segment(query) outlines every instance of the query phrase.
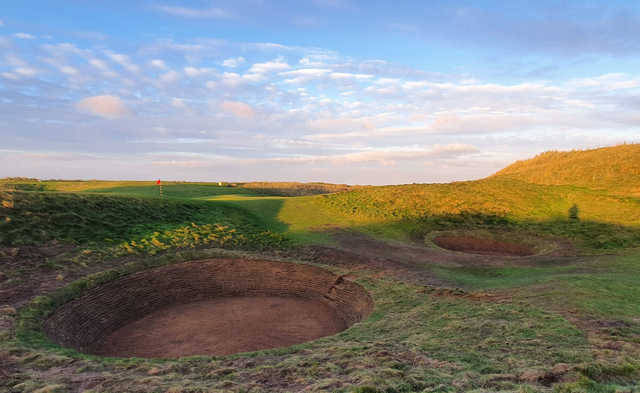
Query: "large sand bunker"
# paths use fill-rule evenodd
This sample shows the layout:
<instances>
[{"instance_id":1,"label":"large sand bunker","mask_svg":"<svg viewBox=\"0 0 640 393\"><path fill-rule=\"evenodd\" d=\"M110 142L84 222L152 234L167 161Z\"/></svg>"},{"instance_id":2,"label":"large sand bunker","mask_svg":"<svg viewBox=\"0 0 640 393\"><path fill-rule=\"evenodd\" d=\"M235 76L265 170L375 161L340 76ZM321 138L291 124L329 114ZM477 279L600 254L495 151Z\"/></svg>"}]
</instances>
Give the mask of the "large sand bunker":
<instances>
[{"instance_id":1,"label":"large sand bunker","mask_svg":"<svg viewBox=\"0 0 640 393\"><path fill-rule=\"evenodd\" d=\"M337 333L366 317L373 308L372 300L363 287L323 269L307 265L279 262L232 259L213 259L176 264L134 273L102 285L60 307L44 324L45 332L54 342L87 353L109 356L168 358L195 355L223 355L292 345Z\"/></svg>"},{"instance_id":2,"label":"large sand bunker","mask_svg":"<svg viewBox=\"0 0 640 393\"><path fill-rule=\"evenodd\" d=\"M451 250L484 255L515 256L528 256L533 255L537 252L530 246L513 242L492 239L488 239L469 236L458 236L450 235L448 236L439 236L433 239L433 242L440 247Z\"/></svg>"}]
</instances>

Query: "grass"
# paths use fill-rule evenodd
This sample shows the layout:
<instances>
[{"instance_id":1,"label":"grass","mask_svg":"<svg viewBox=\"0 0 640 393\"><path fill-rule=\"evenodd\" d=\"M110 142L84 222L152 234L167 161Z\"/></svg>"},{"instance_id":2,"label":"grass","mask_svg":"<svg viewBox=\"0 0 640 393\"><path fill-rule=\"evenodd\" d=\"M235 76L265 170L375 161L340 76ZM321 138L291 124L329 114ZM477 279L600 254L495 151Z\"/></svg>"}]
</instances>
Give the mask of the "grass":
<instances>
[{"instance_id":1,"label":"grass","mask_svg":"<svg viewBox=\"0 0 640 393\"><path fill-rule=\"evenodd\" d=\"M504 304L485 304L462 298L445 298L424 294L419 287L386 280L373 279L365 273L360 279L374 297L377 307L371 318L338 335L284 349L276 349L219 360L205 357L187 358L181 360L113 359L96 357L57 347L44 336L40 329L42 319L58 306L100 284L139 270L204 256L196 251L186 255L147 259L84 278L46 297L38 297L27 307L21 310L17 323L16 340L0 344L0 351L9 348L23 358L24 368L53 364L75 364L112 373L107 391L157 391L165 382L182 383L184 388L211 389L222 385L224 378L231 378L239 388L248 388L266 370L310 386L321 381L347 393L340 380L359 381L359 385L372 385L383 391L418 391L440 387L441 391L454 391L484 388L507 389L517 386L517 375L555 363L580 364L591 360L584 334L560 317L528 306ZM169 373L159 380L132 380L129 376L138 369L148 370L152 365L159 368L182 369L185 373ZM64 383L64 376L47 378L46 384ZM252 358L255 366L251 369L238 367ZM208 374L206 379L188 378L193 374Z\"/></svg>"},{"instance_id":2,"label":"grass","mask_svg":"<svg viewBox=\"0 0 640 393\"><path fill-rule=\"evenodd\" d=\"M287 196L304 196L331 193L348 191L357 187L343 184L316 183L282 182L250 182L239 184L242 188L251 190L256 192L260 192L272 195Z\"/></svg>"},{"instance_id":3,"label":"grass","mask_svg":"<svg viewBox=\"0 0 640 393\"><path fill-rule=\"evenodd\" d=\"M534 303L545 309L571 310L596 318L624 320L632 320L640 316L640 305L637 301L640 297L640 256L635 255L627 256L601 256L594 259L580 260L569 263L561 262L558 266L548 262L545 267L519 266L492 267L488 266L471 266L457 267L441 266L434 268L439 276L471 290L508 290L509 295Z\"/></svg>"},{"instance_id":4,"label":"grass","mask_svg":"<svg viewBox=\"0 0 640 393\"><path fill-rule=\"evenodd\" d=\"M640 239L640 202L634 194L638 144L603 151L549 154L514 166L486 180L445 184L362 187L327 195L286 196L341 189L289 183L221 186L211 183L165 183L161 200L154 182L91 182L17 180L5 181L0 199L0 259L14 247L43 244L52 239L76 243L79 258L89 246L109 271L88 276L33 300L24 308L0 307L0 370L8 369L11 378L0 380L0 391L71 390L70 377L95 381L94 392L242 391L249 392L299 390L345 392L592 392L638 391L640 376ZM578 256L503 260L499 265L486 257L451 263L434 260L422 266L437 278L465 291L433 290L384 277L374 272L327 267L339 274L348 273L369 290L376 302L375 312L366 320L337 335L295 346L221 358L200 357L171 360L97 358L57 347L40 332L41 320L59 305L82 294L91 287L140 269L188 260L220 256L263 257L240 249L267 250L288 248L292 245L331 243L330 228L361 230L379 237L428 242L437 233L455 233L526 242L545 253L557 240L573 245ZM0 283L2 291L25 277L11 274L23 267L6 264L1 269L10 279ZM48 275L66 274L65 265L46 262ZM556 364L568 368L563 381L551 381ZM237 250L226 252L213 247L229 247Z\"/></svg>"},{"instance_id":5,"label":"grass","mask_svg":"<svg viewBox=\"0 0 640 393\"><path fill-rule=\"evenodd\" d=\"M572 185L596 189L615 194L640 196L640 144L624 144L612 147L588 150L564 152L552 151L541 154L531 159L517 162L499 171L495 176L516 179L532 183L552 185Z\"/></svg>"},{"instance_id":6,"label":"grass","mask_svg":"<svg viewBox=\"0 0 640 393\"><path fill-rule=\"evenodd\" d=\"M324 195L318 198L325 209L333 214L349 219L383 236L406 239L423 237L431 231L454 229L476 229L489 228L534 233L546 236L557 236L573 240L580 246L593 250L632 247L640 243L640 199L607 195L601 192L569 186L548 186L524 183L520 181L507 179L488 179L479 181L439 184L372 187L339 194ZM570 213L575 205L579 209L578 218L570 218Z\"/></svg>"},{"instance_id":7,"label":"grass","mask_svg":"<svg viewBox=\"0 0 640 393\"><path fill-rule=\"evenodd\" d=\"M227 195L210 198L211 201L247 210L261 219L270 230L286 233L288 237L301 244L312 243L325 244L331 241L330 236L322 230L332 227L353 227L358 223L349 217L338 215L324 209L318 197L283 197L271 196L261 197L242 195Z\"/></svg>"},{"instance_id":8,"label":"grass","mask_svg":"<svg viewBox=\"0 0 640 393\"><path fill-rule=\"evenodd\" d=\"M221 225L229 228L236 235L241 235L244 239L241 243L248 245L247 241L252 240L258 243L268 238L276 239L269 234L268 227L256 217L244 210L229 205L213 205L205 201L192 201L152 198L65 193L15 191L11 192L0 192L0 198L7 203L0 207L0 245L22 245L43 243L53 239L87 245L116 245L123 242L153 240L161 232L165 241L196 225ZM199 235L212 235L211 231ZM194 236L190 237L194 245Z\"/></svg>"}]
</instances>

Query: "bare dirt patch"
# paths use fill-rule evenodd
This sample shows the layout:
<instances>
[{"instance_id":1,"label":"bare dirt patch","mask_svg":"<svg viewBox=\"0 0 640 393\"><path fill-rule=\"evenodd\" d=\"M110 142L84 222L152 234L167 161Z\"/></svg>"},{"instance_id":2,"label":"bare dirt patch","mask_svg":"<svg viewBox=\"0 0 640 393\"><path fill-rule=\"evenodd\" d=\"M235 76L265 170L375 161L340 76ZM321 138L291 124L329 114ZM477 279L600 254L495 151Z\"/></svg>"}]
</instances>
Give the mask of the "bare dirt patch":
<instances>
[{"instance_id":1,"label":"bare dirt patch","mask_svg":"<svg viewBox=\"0 0 640 393\"><path fill-rule=\"evenodd\" d=\"M335 310L320 302L301 298L273 297L230 297L172 306L152 313L119 329L97 345L94 354L106 356L166 358L199 355L222 355L288 346L335 334L346 328L345 322L337 316Z\"/></svg>"},{"instance_id":2,"label":"bare dirt patch","mask_svg":"<svg viewBox=\"0 0 640 393\"><path fill-rule=\"evenodd\" d=\"M483 255L514 256L530 256L536 253L534 249L526 245L510 242L491 239L486 239L468 236L440 236L433 239L433 242L438 246L450 250Z\"/></svg>"},{"instance_id":3,"label":"bare dirt patch","mask_svg":"<svg viewBox=\"0 0 640 393\"><path fill-rule=\"evenodd\" d=\"M212 259L170 265L137 272L108 282L92 289L57 309L44 323L44 330L53 341L83 352L114 356L161 357L166 358L189 355L222 355L290 345L337 333L366 317L372 311L373 303L367 292L357 284L327 270L307 265L293 263L235 259Z\"/></svg>"}]
</instances>

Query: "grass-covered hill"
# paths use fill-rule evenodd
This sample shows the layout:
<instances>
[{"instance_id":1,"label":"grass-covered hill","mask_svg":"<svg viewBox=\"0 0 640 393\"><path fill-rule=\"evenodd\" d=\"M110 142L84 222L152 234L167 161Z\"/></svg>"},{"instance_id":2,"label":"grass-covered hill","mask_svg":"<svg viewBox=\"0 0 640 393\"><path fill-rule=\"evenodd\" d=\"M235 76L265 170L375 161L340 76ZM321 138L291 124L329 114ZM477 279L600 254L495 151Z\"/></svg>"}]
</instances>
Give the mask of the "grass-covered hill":
<instances>
[{"instance_id":1,"label":"grass-covered hill","mask_svg":"<svg viewBox=\"0 0 640 393\"><path fill-rule=\"evenodd\" d=\"M328 210L364 222L390 224L401 231L423 233L436 229L450 227L473 227L491 225L509 225L537 232L543 232L578 240L593 248L607 248L640 245L640 168L640 143L585 151L549 152L527 161L518 162L486 179L445 184L418 184L361 188L348 192L322 196L322 201Z\"/></svg>"},{"instance_id":2,"label":"grass-covered hill","mask_svg":"<svg viewBox=\"0 0 640 393\"><path fill-rule=\"evenodd\" d=\"M531 183L550 185L572 185L591 188L617 194L640 196L640 144L625 144L616 146L587 150L577 150L564 152L556 151L545 152L529 160L518 161L496 173L493 177L516 179Z\"/></svg>"},{"instance_id":3,"label":"grass-covered hill","mask_svg":"<svg viewBox=\"0 0 640 393\"><path fill-rule=\"evenodd\" d=\"M487 226L506 227L570 238L597 250L640 245L640 200L627 192L640 187L640 144L634 144L594 150L544 154L528 161L519 162L486 179L445 184L419 184L373 187L356 187L318 183L233 183L229 184L164 182L161 200L159 187L153 182L109 181L39 181L35 179L4 179L0 184L15 200L15 207L0 207L0 215L11 219L0 223L3 243L27 243L46 239L73 240L80 243L107 239L131 241L146 236L152 243L154 230L175 230L191 223L224 225L243 233L276 232L303 243L327 240L321 229L336 226L375 232L381 235L399 238L422 236L431 231L445 229L473 229ZM542 176L536 168L550 168L547 177Z\"/></svg>"},{"instance_id":4,"label":"grass-covered hill","mask_svg":"<svg viewBox=\"0 0 640 393\"><path fill-rule=\"evenodd\" d=\"M423 235L432 230L460 228L473 229L479 227L493 226L499 228L508 227L570 238L590 248L613 248L640 245L640 199L611 195L598 191L572 186L555 186L534 184L516 180L500 178L491 178L486 180L440 184L425 184L373 187L348 192L322 196L322 202L327 209L343 216L348 216L369 226L382 228L382 233L389 232L385 227L407 234Z\"/></svg>"},{"instance_id":5,"label":"grass-covered hill","mask_svg":"<svg viewBox=\"0 0 640 393\"><path fill-rule=\"evenodd\" d=\"M188 199L190 195L199 195L205 192L196 185L190 189L181 194L174 188L172 198L153 198L146 195L158 191L151 187L125 185L115 188L121 192L113 191L100 194L88 192L79 193L41 191L36 188L38 184L22 183L22 187L16 188L37 189L29 191L0 188L0 246L38 245L53 240L85 245L126 247L131 250L141 250L153 253L172 247L184 248L207 244L228 247L258 248L283 246L284 238L280 235L270 232L261 219L243 209L223 204L214 205L206 201Z\"/></svg>"}]
</instances>

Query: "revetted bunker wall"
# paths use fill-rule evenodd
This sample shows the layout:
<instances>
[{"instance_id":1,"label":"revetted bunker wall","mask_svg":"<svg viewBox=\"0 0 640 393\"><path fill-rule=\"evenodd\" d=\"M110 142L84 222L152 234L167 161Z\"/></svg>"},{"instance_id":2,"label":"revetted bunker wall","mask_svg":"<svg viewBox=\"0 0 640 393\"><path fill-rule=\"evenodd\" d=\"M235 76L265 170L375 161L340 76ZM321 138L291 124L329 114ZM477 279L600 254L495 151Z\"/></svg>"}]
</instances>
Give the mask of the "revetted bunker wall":
<instances>
[{"instance_id":1,"label":"revetted bunker wall","mask_svg":"<svg viewBox=\"0 0 640 393\"><path fill-rule=\"evenodd\" d=\"M93 344L122 326L154 311L173 304L181 304L221 297L244 296L294 296L320 301L335 309L338 316L349 326L361 320L369 314L373 308L372 300L366 291L359 285L318 267L292 263L235 259L210 259L176 264L134 273L94 288L84 295L69 302L59 308L44 323L45 333L56 343L84 352L90 351Z\"/></svg>"}]
</instances>

